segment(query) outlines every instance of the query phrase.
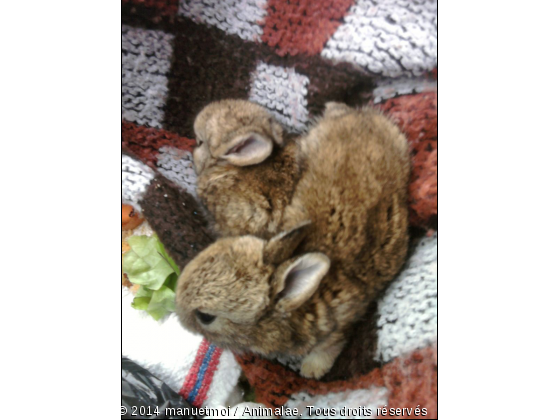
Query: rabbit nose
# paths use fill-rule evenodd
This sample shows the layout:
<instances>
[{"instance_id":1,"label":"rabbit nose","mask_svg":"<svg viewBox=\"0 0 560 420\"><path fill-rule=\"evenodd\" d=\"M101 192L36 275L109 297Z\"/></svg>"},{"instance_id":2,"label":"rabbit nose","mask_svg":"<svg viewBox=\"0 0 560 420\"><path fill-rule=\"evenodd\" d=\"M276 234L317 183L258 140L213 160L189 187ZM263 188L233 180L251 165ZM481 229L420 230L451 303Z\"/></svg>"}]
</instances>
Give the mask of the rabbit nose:
<instances>
[{"instance_id":1,"label":"rabbit nose","mask_svg":"<svg viewBox=\"0 0 560 420\"><path fill-rule=\"evenodd\" d=\"M198 319L202 324L207 325L211 324L214 320L215 320L216 316L212 315L202 312L197 309L196 311L195 309L195 314Z\"/></svg>"}]
</instances>

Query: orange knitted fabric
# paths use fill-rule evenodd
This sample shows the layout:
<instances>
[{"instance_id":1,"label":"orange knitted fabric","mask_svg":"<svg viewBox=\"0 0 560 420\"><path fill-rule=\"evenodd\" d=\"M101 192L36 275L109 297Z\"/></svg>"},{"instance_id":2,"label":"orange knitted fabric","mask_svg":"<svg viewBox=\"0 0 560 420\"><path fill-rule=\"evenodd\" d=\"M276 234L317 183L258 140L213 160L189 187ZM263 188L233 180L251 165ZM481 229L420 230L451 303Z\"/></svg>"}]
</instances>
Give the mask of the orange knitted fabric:
<instances>
[{"instance_id":1,"label":"orange knitted fabric","mask_svg":"<svg viewBox=\"0 0 560 420\"><path fill-rule=\"evenodd\" d=\"M162 129L152 128L141 126L131 122L123 121L121 133L122 137L122 145L130 150L146 163L155 165L157 161L158 151L162 146L171 146L183 150L192 151L196 143L195 141L171 132Z\"/></svg>"},{"instance_id":2,"label":"orange knitted fabric","mask_svg":"<svg viewBox=\"0 0 560 420\"><path fill-rule=\"evenodd\" d=\"M319 54L327 41L334 33L340 24L348 9L355 2L351 0L327 0L319 2L312 0L299 0L288 2L284 0L267 0L267 16L264 22L262 41L273 47L279 56L303 54L312 55Z\"/></svg>"},{"instance_id":3,"label":"orange knitted fabric","mask_svg":"<svg viewBox=\"0 0 560 420\"><path fill-rule=\"evenodd\" d=\"M398 418L437 418L437 402L434 398L437 393L437 344L433 346L412 352L407 356L399 357L365 375L342 381L324 382L303 378L296 373L277 363L266 360L254 355L236 356L250 384L255 387L257 402L262 403L272 408L281 407L286 403L291 395L303 391L313 395L322 395L350 390L367 389L371 387L385 387L389 392L387 408L415 408L419 405L427 410L427 416L406 415L393 417ZM392 418L388 413L387 418Z\"/></svg>"},{"instance_id":4,"label":"orange knitted fabric","mask_svg":"<svg viewBox=\"0 0 560 420\"><path fill-rule=\"evenodd\" d=\"M410 223L415 226L432 227L437 219L437 92L429 92L419 94L402 96L390 99L378 107L393 117L406 135L412 151L412 175L409 187L410 201Z\"/></svg>"},{"instance_id":5,"label":"orange knitted fabric","mask_svg":"<svg viewBox=\"0 0 560 420\"><path fill-rule=\"evenodd\" d=\"M178 4L179 0L122 0L123 3L128 3L132 4L136 6L150 8L156 11L163 16L172 16L177 14L178 8Z\"/></svg>"}]
</instances>

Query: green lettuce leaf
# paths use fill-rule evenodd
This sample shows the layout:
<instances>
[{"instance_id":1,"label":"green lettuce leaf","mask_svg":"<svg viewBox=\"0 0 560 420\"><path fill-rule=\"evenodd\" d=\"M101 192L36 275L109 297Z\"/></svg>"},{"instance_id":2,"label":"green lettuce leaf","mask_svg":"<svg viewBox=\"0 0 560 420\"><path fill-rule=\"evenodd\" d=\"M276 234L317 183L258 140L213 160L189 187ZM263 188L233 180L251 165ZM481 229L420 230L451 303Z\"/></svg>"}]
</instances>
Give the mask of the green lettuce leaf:
<instances>
[{"instance_id":1,"label":"green lettuce leaf","mask_svg":"<svg viewBox=\"0 0 560 420\"><path fill-rule=\"evenodd\" d=\"M175 311L175 291L180 272L178 267L169 256L160 241L155 235L150 237L143 235L130 237L128 241L131 248L123 257L123 269L132 283L141 285L131 305L134 309L144 310L157 321L169 313Z\"/></svg>"},{"instance_id":2,"label":"green lettuce leaf","mask_svg":"<svg viewBox=\"0 0 560 420\"><path fill-rule=\"evenodd\" d=\"M167 253L162 243L158 240L157 239L156 246L158 251L170 265L173 269L177 275L180 275L180 271L178 267L175 263Z\"/></svg>"},{"instance_id":3,"label":"green lettuce leaf","mask_svg":"<svg viewBox=\"0 0 560 420\"><path fill-rule=\"evenodd\" d=\"M122 262L124 271L132 283L141 285L152 290L158 290L164 283L170 274L176 273L175 269L160 252L164 245L158 245L159 241L155 235L151 237L143 235L141 236L132 236L127 240L131 248L124 256Z\"/></svg>"},{"instance_id":4,"label":"green lettuce leaf","mask_svg":"<svg viewBox=\"0 0 560 420\"><path fill-rule=\"evenodd\" d=\"M146 310L148 307L151 299L154 292L152 290L146 289L142 286L141 286L135 296L131 306L136 309L141 310Z\"/></svg>"},{"instance_id":5,"label":"green lettuce leaf","mask_svg":"<svg viewBox=\"0 0 560 420\"><path fill-rule=\"evenodd\" d=\"M131 305L134 308L138 310L147 310L148 307L151 299L151 297L135 297Z\"/></svg>"},{"instance_id":6,"label":"green lettuce leaf","mask_svg":"<svg viewBox=\"0 0 560 420\"><path fill-rule=\"evenodd\" d=\"M155 291L146 310L155 320L159 320L169 312L175 312L175 292L163 285L159 290Z\"/></svg>"}]
</instances>

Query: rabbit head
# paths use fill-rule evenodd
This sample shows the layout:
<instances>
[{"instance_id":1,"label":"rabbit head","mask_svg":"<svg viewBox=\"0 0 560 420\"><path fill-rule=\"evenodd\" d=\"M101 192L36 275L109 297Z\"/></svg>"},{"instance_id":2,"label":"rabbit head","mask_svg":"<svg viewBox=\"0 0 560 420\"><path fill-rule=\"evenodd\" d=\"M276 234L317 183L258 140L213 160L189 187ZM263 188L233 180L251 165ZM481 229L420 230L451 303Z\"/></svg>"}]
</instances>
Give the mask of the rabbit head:
<instances>
[{"instance_id":1,"label":"rabbit head","mask_svg":"<svg viewBox=\"0 0 560 420\"><path fill-rule=\"evenodd\" d=\"M305 235L306 224L282 233L267 241L253 236L248 236L221 238L202 252L186 266L179 279L176 299L177 315L185 328L200 333L210 341L222 347L240 351L251 351L266 355L282 351L290 347L291 329L287 319L314 294L330 266L330 259L322 253L309 253L292 257L293 253Z\"/></svg>"},{"instance_id":2,"label":"rabbit head","mask_svg":"<svg viewBox=\"0 0 560 420\"><path fill-rule=\"evenodd\" d=\"M196 171L199 175L204 169L215 165L219 162L239 166L255 165L263 161L271 154L275 144L281 146L283 145L282 127L264 107L245 100L222 100L206 106L196 117L194 127L197 144L193 154Z\"/></svg>"}]
</instances>

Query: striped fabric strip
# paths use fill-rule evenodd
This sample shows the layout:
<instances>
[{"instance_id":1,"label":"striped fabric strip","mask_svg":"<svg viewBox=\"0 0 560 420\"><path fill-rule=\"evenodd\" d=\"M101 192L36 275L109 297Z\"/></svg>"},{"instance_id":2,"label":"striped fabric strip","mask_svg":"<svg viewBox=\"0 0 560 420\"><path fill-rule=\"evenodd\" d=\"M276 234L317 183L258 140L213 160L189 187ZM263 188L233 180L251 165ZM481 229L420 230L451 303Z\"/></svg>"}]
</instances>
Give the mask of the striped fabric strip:
<instances>
[{"instance_id":1,"label":"striped fabric strip","mask_svg":"<svg viewBox=\"0 0 560 420\"><path fill-rule=\"evenodd\" d=\"M201 407L205 400L222 353L222 349L210 344L204 339L200 345L195 360L188 373L185 379L184 385L179 393L190 403L197 407Z\"/></svg>"}]
</instances>

